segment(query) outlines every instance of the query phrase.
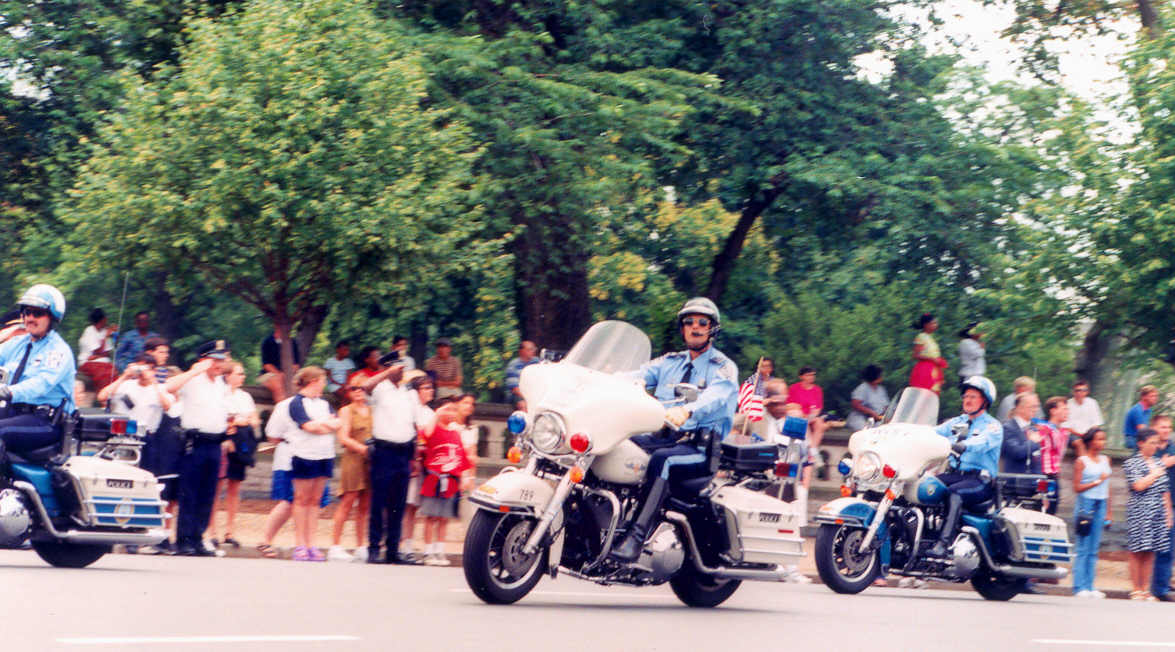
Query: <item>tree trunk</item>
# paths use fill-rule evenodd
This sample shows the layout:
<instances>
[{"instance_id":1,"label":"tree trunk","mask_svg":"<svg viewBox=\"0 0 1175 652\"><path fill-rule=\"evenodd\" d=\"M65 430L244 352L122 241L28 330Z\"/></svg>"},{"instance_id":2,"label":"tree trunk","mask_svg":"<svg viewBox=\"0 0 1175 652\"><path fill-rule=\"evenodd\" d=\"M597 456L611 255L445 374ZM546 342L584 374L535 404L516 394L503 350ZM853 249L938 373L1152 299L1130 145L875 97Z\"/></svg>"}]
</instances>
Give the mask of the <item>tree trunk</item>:
<instances>
[{"instance_id":1,"label":"tree trunk","mask_svg":"<svg viewBox=\"0 0 1175 652\"><path fill-rule=\"evenodd\" d=\"M1150 0L1137 0L1137 5L1139 13L1141 25L1147 33L1149 37L1153 38L1157 36L1161 30L1158 15Z\"/></svg>"},{"instance_id":2,"label":"tree trunk","mask_svg":"<svg viewBox=\"0 0 1175 652\"><path fill-rule=\"evenodd\" d=\"M1098 320L1091 325L1084 338L1075 360L1075 370L1077 377L1085 380L1090 384L1091 396L1108 396L1112 394L1114 382L1112 370L1107 368L1106 363L1110 354L1115 334L1106 323Z\"/></svg>"},{"instance_id":3,"label":"tree trunk","mask_svg":"<svg viewBox=\"0 0 1175 652\"><path fill-rule=\"evenodd\" d=\"M287 395L292 394L292 381L294 364L293 347L293 341L291 337L291 325L293 320L288 314L288 309L284 306L280 306L274 324L275 332L280 341L279 349L280 353L281 370L283 378L283 385Z\"/></svg>"},{"instance_id":4,"label":"tree trunk","mask_svg":"<svg viewBox=\"0 0 1175 652\"><path fill-rule=\"evenodd\" d=\"M758 218L782 192L776 187L760 194L745 206L735 227L728 237L723 248L715 257L712 264L712 273L706 295L718 304L725 291L750 229Z\"/></svg>"},{"instance_id":5,"label":"tree trunk","mask_svg":"<svg viewBox=\"0 0 1175 652\"><path fill-rule=\"evenodd\" d=\"M316 337L329 313L329 305L315 305L304 312L300 317L297 323L297 335L294 339L301 351L303 364L307 363L309 354ZM283 360L283 370L286 368Z\"/></svg>"},{"instance_id":6,"label":"tree trunk","mask_svg":"<svg viewBox=\"0 0 1175 652\"><path fill-rule=\"evenodd\" d=\"M579 241L574 221L543 220L536 219L527 223L520 236L514 243L516 266L516 280L521 302L518 312L522 317L522 332L541 348L567 350L589 326L591 321L587 258L583 251L567 244Z\"/></svg>"}]
</instances>

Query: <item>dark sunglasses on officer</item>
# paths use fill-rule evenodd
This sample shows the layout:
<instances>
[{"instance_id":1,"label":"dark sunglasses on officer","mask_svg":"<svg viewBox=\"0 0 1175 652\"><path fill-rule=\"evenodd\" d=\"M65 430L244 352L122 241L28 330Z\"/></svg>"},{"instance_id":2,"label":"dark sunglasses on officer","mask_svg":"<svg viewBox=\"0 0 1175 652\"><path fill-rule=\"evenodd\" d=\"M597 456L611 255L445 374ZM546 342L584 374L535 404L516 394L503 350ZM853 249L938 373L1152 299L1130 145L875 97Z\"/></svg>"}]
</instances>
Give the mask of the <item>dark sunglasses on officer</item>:
<instances>
[{"instance_id":1,"label":"dark sunglasses on officer","mask_svg":"<svg viewBox=\"0 0 1175 652\"><path fill-rule=\"evenodd\" d=\"M30 316L36 318L40 318L48 316L50 314L48 310L44 308L24 306L21 309L21 316L24 317Z\"/></svg>"},{"instance_id":2,"label":"dark sunglasses on officer","mask_svg":"<svg viewBox=\"0 0 1175 652\"><path fill-rule=\"evenodd\" d=\"M707 327L711 325L711 320L706 317L686 317L681 320L682 326L692 326L696 325L700 327Z\"/></svg>"}]
</instances>

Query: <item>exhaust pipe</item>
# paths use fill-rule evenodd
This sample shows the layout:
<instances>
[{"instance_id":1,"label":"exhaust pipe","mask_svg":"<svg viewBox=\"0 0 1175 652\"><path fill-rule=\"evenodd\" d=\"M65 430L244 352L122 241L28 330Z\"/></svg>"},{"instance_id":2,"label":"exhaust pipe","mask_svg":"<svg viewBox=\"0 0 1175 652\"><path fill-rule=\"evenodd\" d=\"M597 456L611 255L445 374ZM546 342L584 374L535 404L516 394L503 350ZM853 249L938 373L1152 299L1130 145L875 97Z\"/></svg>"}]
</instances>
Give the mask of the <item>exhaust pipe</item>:
<instances>
[{"instance_id":1,"label":"exhaust pipe","mask_svg":"<svg viewBox=\"0 0 1175 652\"><path fill-rule=\"evenodd\" d=\"M714 577L724 579L762 581L780 581L786 577L786 571L781 567L777 565L774 570L743 569L723 567L713 568L706 566L702 560L692 530L686 517L678 512L668 511L664 514L666 519L678 525L684 532L694 566L699 572Z\"/></svg>"}]
</instances>

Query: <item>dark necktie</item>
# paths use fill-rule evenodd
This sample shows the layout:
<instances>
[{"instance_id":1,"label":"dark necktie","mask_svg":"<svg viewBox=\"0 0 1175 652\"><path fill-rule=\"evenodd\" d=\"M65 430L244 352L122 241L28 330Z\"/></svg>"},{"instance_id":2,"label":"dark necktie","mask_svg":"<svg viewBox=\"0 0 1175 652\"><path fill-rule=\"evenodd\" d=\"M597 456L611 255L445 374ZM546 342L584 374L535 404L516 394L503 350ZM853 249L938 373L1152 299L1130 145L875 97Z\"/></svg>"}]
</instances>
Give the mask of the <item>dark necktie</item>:
<instances>
[{"instance_id":1,"label":"dark necktie","mask_svg":"<svg viewBox=\"0 0 1175 652\"><path fill-rule=\"evenodd\" d=\"M25 368L32 348L32 343L31 339L26 348L23 356L9 384L10 385L15 385L21 380Z\"/></svg>"},{"instance_id":2,"label":"dark necktie","mask_svg":"<svg viewBox=\"0 0 1175 652\"><path fill-rule=\"evenodd\" d=\"M692 374L694 369L692 363L693 362L688 362L685 368L682 376L679 382L684 383L692 383Z\"/></svg>"}]
</instances>

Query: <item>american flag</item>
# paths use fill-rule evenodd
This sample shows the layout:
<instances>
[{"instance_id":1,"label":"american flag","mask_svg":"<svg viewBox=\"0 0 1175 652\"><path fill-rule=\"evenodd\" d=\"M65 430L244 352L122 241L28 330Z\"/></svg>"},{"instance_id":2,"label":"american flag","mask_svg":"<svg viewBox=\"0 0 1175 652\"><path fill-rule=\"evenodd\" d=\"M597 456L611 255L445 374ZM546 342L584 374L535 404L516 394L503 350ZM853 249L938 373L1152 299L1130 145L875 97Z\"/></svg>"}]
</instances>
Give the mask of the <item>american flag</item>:
<instances>
[{"instance_id":1,"label":"american flag","mask_svg":"<svg viewBox=\"0 0 1175 652\"><path fill-rule=\"evenodd\" d=\"M739 393L737 410L745 415L748 421L757 421L764 419L764 410L763 399L755 392L758 379L757 373L745 381L740 388Z\"/></svg>"}]
</instances>

